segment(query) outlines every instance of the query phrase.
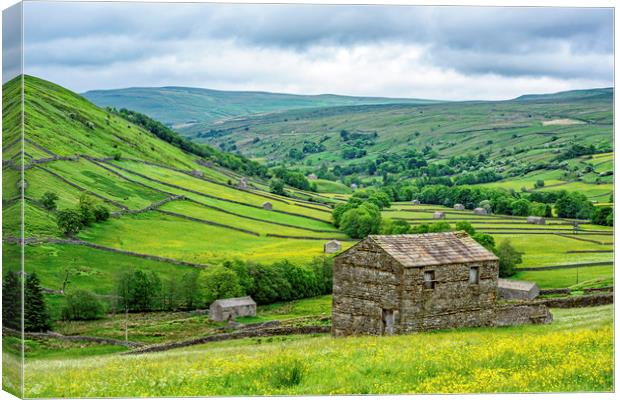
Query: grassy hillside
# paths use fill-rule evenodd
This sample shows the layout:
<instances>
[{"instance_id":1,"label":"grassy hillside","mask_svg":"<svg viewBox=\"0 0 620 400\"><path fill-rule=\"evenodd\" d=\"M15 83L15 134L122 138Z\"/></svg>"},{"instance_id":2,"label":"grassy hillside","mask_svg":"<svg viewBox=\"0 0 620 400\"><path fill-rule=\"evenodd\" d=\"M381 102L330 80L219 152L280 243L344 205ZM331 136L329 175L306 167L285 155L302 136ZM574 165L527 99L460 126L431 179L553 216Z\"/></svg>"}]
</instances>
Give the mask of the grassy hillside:
<instances>
[{"instance_id":1,"label":"grassy hillside","mask_svg":"<svg viewBox=\"0 0 620 400\"><path fill-rule=\"evenodd\" d=\"M346 105L403 103L418 104L425 104L435 102L430 100L343 96L327 94L319 95L299 95L263 92L237 91L224 91L185 87L162 87L160 88L131 88L111 90L95 90L86 92L82 95L101 107L127 108L141 112L167 124L175 126L192 125L196 123L211 122L246 115L302 108L327 107Z\"/></svg>"},{"instance_id":2,"label":"grassy hillside","mask_svg":"<svg viewBox=\"0 0 620 400\"><path fill-rule=\"evenodd\" d=\"M331 224L331 209L324 204L309 202L310 193L289 189L297 198L279 196L269 193L267 184L255 178L248 178L250 188L243 190L236 187L242 176L219 166L198 161L199 157L161 140L150 132L94 105L82 97L54 84L34 77L25 76L25 141L23 155L16 130L5 129L3 133L4 147L3 211L4 217L3 238L5 242L4 260L8 268L19 268L19 263L6 262L18 256L18 246L12 243L19 234L19 211L23 204L25 212L25 233L31 244L26 246L26 271L37 271L44 287L55 291L61 287L66 271L71 275L71 288L90 290L100 295L112 294L118 274L129 267L155 271L163 277L170 277L235 258L268 263L286 259L302 263L322 254L322 244L329 239L348 239ZM84 193L113 213L109 220L85 227L74 238L78 243L68 241L56 224L58 210L75 208ZM57 210L46 209L40 200L47 191L58 195ZM18 165L24 156L25 202L20 201ZM10 93L20 86L19 79L5 84L5 93ZM62 299L50 296L56 317ZM262 208L264 202L272 202L273 211ZM8 116L13 109L5 107Z\"/></svg>"},{"instance_id":3,"label":"grassy hillside","mask_svg":"<svg viewBox=\"0 0 620 400\"><path fill-rule=\"evenodd\" d=\"M337 179L360 179L368 185L379 182L385 173L397 179L418 177L420 171L419 164L407 164L412 150L436 170L423 173L432 176L448 176L455 180L464 175L485 171L496 173L511 188L532 190L534 182L541 179L550 184L580 183L586 187L574 186L576 191L585 189L592 199L610 193L613 174L605 164L591 161L591 153L610 152L613 140L612 113L613 89L569 92L546 96L531 96L503 102L469 102L422 105L371 105L298 110L247 117L215 124L199 124L179 129L183 134L195 140L235 151L264 162L283 163L303 169L308 173L319 173L323 168ZM484 158L476 165L468 165L457 158L470 155ZM449 165L451 170L436 169L443 165ZM576 151L572 145L584 146ZM591 170L587 164L597 164ZM457 157L456 161L450 162L451 157Z\"/></svg>"}]
</instances>

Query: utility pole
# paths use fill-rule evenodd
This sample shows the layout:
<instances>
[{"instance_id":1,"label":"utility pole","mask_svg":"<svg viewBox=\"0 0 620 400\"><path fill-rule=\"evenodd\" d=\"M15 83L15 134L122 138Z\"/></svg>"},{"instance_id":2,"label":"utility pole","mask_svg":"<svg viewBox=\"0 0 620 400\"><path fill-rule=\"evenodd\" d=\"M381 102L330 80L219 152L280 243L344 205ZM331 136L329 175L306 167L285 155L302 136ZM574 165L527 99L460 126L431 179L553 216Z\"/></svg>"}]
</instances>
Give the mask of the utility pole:
<instances>
[{"instance_id":1,"label":"utility pole","mask_svg":"<svg viewBox=\"0 0 620 400\"><path fill-rule=\"evenodd\" d=\"M126 302L125 307L125 342L128 342L128 305Z\"/></svg>"}]
</instances>

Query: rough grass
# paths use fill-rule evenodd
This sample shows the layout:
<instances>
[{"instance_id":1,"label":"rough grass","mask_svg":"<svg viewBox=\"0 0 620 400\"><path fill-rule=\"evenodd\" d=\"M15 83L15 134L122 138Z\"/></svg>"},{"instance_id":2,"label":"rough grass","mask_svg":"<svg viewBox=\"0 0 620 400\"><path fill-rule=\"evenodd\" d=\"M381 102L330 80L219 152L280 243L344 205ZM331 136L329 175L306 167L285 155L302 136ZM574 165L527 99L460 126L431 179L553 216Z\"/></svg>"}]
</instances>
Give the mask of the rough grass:
<instances>
[{"instance_id":1,"label":"rough grass","mask_svg":"<svg viewBox=\"0 0 620 400\"><path fill-rule=\"evenodd\" d=\"M240 395L458 393L613 391L613 306L552 311L556 321L550 325L501 328L463 329L389 337L352 337L335 339L327 335L231 341L198 346L162 353L127 357L114 355L79 359L26 361L27 397L50 397L217 396Z\"/></svg>"}]
</instances>

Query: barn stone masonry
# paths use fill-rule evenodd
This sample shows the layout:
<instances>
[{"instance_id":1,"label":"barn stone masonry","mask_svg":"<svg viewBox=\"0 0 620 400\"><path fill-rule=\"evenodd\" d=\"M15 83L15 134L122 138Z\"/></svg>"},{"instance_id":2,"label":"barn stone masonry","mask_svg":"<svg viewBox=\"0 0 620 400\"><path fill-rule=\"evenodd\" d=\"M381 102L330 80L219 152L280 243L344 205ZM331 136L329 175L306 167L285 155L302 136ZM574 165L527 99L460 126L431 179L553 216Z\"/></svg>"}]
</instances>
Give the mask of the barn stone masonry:
<instances>
[{"instance_id":1,"label":"barn stone masonry","mask_svg":"<svg viewBox=\"0 0 620 400\"><path fill-rule=\"evenodd\" d=\"M515 324L549 322L551 317L544 305L532 306L498 304L497 297L499 263L497 257L476 242L464 232L448 232L417 235L371 235L335 258L333 295L332 334L338 336L357 334L371 334L375 335L405 333L450 328L507 325L513 320Z\"/></svg>"}]
</instances>

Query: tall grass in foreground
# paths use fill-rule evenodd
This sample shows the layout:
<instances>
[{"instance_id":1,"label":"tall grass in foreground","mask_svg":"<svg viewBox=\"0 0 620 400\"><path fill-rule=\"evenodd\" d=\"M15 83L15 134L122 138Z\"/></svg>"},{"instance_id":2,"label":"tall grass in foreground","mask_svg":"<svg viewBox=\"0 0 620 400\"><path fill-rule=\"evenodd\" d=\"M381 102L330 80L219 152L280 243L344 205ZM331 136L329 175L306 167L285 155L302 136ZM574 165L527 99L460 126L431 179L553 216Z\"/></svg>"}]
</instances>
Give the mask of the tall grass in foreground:
<instances>
[{"instance_id":1,"label":"tall grass in foreground","mask_svg":"<svg viewBox=\"0 0 620 400\"><path fill-rule=\"evenodd\" d=\"M217 395L419 393L530 392L613 391L613 329L611 321L612 306L583 310L555 310L558 320L550 326L528 326L494 329L468 329L388 337L356 337L335 339L327 336L241 340L182 349L166 353L136 356L102 356L79 360L33 361L26 365L26 397L141 396L198 396Z\"/></svg>"}]
</instances>

